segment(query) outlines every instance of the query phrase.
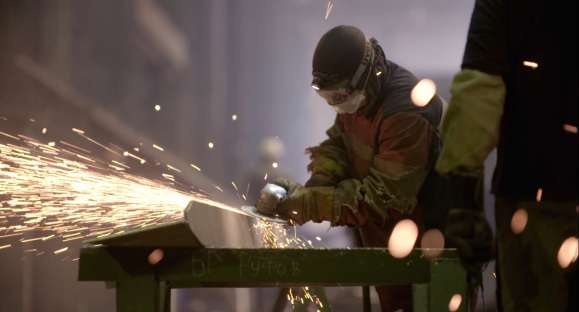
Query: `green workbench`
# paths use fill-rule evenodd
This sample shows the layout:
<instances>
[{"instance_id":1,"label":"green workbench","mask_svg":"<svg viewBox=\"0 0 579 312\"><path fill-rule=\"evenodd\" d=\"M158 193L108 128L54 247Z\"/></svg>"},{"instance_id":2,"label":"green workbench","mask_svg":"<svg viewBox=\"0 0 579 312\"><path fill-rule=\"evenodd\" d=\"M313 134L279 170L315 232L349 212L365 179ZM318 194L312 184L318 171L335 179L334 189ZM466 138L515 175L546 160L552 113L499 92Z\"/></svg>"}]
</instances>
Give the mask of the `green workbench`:
<instances>
[{"instance_id":1,"label":"green workbench","mask_svg":"<svg viewBox=\"0 0 579 312\"><path fill-rule=\"evenodd\" d=\"M252 287L337 286L413 284L414 311L447 311L450 298L455 294L463 295L463 303L458 311L465 311L466 277L454 250L446 250L435 261L424 258L420 250L415 250L405 259L394 259L385 248L321 249L213 248L208 248L194 235L186 221L180 221L85 242L80 252L79 281L104 281L116 286L117 312L137 311L158 312L170 310L170 289L197 287ZM153 266L147 259L155 249L161 249L164 257Z\"/></svg>"}]
</instances>

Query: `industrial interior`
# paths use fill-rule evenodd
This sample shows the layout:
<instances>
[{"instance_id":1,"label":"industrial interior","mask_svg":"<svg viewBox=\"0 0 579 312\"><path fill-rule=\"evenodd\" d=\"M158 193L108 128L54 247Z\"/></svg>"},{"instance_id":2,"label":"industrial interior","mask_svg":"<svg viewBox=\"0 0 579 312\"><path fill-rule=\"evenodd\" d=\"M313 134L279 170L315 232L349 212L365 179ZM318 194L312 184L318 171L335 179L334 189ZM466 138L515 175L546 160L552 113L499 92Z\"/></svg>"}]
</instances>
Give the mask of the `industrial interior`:
<instances>
[{"instance_id":1,"label":"industrial interior","mask_svg":"<svg viewBox=\"0 0 579 312\"><path fill-rule=\"evenodd\" d=\"M41 0L1 1L0 7L0 312L44 312L327 311L577 311L578 206L577 201L577 136L578 98L576 1L555 3L539 0L359 0L193 0Z\"/></svg>"}]
</instances>

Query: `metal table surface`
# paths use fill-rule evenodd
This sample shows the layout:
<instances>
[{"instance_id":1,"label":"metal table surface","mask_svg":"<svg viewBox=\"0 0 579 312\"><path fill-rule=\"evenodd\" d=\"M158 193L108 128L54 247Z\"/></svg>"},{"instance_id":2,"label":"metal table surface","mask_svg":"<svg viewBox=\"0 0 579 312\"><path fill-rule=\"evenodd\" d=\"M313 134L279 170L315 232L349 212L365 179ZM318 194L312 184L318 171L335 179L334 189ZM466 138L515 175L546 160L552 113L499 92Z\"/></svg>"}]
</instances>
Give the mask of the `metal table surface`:
<instances>
[{"instance_id":1,"label":"metal table surface","mask_svg":"<svg viewBox=\"0 0 579 312\"><path fill-rule=\"evenodd\" d=\"M79 263L79 281L111 281L117 293L117 312L138 311L169 311L170 289L196 287L269 287L382 285L413 284L414 311L447 311L450 298L455 294L460 294L464 299L466 292L466 275L454 250L445 250L442 255L433 260L426 259L420 250L415 250L405 259L394 259L385 248L315 249L218 248L205 247L193 233L186 221L180 221L86 242L81 249ZM162 249L163 259L154 265L149 263L148 257L154 249ZM466 309L462 303L459 312Z\"/></svg>"}]
</instances>

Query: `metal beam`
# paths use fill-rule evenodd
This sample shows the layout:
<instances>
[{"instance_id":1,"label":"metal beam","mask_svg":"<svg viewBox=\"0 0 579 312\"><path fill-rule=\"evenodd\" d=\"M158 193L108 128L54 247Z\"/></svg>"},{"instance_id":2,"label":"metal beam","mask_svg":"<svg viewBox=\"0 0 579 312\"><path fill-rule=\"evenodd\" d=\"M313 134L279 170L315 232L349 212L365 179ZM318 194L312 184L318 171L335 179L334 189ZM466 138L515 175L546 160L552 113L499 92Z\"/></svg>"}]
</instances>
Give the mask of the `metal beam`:
<instances>
[{"instance_id":1,"label":"metal beam","mask_svg":"<svg viewBox=\"0 0 579 312\"><path fill-rule=\"evenodd\" d=\"M335 286L428 283L430 279L430 261L422 257L420 252L416 251L404 259L396 259L390 256L386 249L374 248L334 249L215 249L163 248L164 259L155 266L148 263L147 258L154 248L134 247L113 247L88 245L81 249L79 272L79 280L97 280L108 281L121 279L128 275L155 274L159 280L168 282L171 288L190 287L255 287L308 285L315 286L331 285Z\"/></svg>"}]
</instances>

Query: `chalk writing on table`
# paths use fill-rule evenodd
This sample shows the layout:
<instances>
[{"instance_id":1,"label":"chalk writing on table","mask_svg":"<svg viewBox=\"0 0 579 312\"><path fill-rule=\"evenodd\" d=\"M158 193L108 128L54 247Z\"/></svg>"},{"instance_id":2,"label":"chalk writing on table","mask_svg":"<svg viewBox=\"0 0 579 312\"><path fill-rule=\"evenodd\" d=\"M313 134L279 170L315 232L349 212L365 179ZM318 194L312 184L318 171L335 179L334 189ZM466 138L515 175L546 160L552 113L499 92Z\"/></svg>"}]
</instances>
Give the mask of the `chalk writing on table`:
<instances>
[{"instance_id":1,"label":"chalk writing on table","mask_svg":"<svg viewBox=\"0 0 579 312\"><path fill-rule=\"evenodd\" d=\"M248 255L241 255L239 270L240 277L282 277L295 276L299 274L301 270L300 265L298 262L290 258L284 259L254 256Z\"/></svg>"},{"instance_id":2,"label":"chalk writing on table","mask_svg":"<svg viewBox=\"0 0 579 312\"><path fill-rule=\"evenodd\" d=\"M231 269L237 269L240 277L259 277L268 278L297 276L301 271L300 263L290 258L284 259L260 256L248 253L239 253L230 258L229 255L226 257L215 251L209 251L201 257L193 257L191 260L191 272L194 278L201 278L216 272Z\"/></svg>"},{"instance_id":3,"label":"chalk writing on table","mask_svg":"<svg viewBox=\"0 0 579 312\"><path fill-rule=\"evenodd\" d=\"M197 278L205 276L207 274L211 274L217 269L221 267L225 262L220 253L216 251L209 250L203 257L192 257L192 275Z\"/></svg>"},{"instance_id":4,"label":"chalk writing on table","mask_svg":"<svg viewBox=\"0 0 579 312\"><path fill-rule=\"evenodd\" d=\"M241 253L232 255L224 256L217 252L213 251L209 251L201 257L193 257L191 261L192 267L192 275L197 278L201 278L214 273L219 270L221 273L226 272L232 269L238 271L240 277L289 277L298 275L301 271L300 263L294 260L290 256L286 259L281 259L278 257L268 257L260 256L249 253Z\"/></svg>"}]
</instances>

